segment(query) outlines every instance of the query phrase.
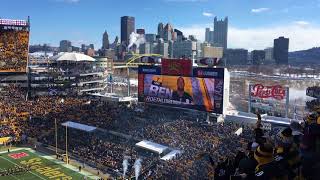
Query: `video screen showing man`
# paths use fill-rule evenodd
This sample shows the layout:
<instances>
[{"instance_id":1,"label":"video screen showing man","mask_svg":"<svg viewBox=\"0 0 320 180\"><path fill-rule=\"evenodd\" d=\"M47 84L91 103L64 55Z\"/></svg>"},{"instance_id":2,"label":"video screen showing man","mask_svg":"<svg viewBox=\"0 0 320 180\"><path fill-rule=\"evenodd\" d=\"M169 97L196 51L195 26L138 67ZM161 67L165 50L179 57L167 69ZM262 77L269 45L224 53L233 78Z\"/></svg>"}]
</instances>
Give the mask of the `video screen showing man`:
<instances>
[{"instance_id":1,"label":"video screen showing man","mask_svg":"<svg viewBox=\"0 0 320 180\"><path fill-rule=\"evenodd\" d=\"M177 101L179 101L187 104L191 104L193 102L193 98L186 92L184 91L185 83L183 77L179 77L177 80L177 91L174 91L172 95L172 100Z\"/></svg>"}]
</instances>

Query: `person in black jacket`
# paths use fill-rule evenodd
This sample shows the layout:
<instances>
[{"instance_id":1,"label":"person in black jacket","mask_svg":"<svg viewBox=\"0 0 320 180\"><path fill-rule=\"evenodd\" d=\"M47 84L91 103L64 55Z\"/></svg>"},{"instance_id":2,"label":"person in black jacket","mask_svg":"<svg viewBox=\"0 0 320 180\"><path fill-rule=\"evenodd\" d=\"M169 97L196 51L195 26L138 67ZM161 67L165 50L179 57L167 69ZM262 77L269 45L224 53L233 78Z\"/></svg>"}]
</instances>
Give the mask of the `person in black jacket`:
<instances>
[{"instance_id":1,"label":"person in black jacket","mask_svg":"<svg viewBox=\"0 0 320 180\"><path fill-rule=\"evenodd\" d=\"M282 169L286 169L288 173L288 180L296 178L299 174L299 167L301 163L299 154L297 146L293 143L293 137L291 128L286 128L281 131L275 136L275 160L281 168Z\"/></svg>"},{"instance_id":2,"label":"person in black jacket","mask_svg":"<svg viewBox=\"0 0 320 180\"><path fill-rule=\"evenodd\" d=\"M255 179L260 180L271 180L286 179L287 175L286 170L281 168L274 159L273 154L273 150L274 150L272 145L268 143L267 143L260 145L257 149L254 154L254 158L257 160L258 164L256 167L255 175Z\"/></svg>"},{"instance_id":3,"label":"person in black jacket","mask_svg":"<svg viewBox=\"0 0 320 180\"><path fill-rule=\"evenodd\" d=\"M192 104L193 100L193 99L188 93L184 91L185 83L183 77L179 77L177 80L177 91L174 91L172 95L172 100L178 101L189 104Z\"/></svg>"},{"instance_id":4,"label":"person in black jacket","mask_svg":"<svg viewBox=\"0 0 320 180\"><path fill-rule=\"evenodd\" d=\"M254 157L254 152L256 149L258 145L258 144L254 142L249 142L247 146L247 153L246 157L241 160L240 161L238 167L238 172L241 177L242 175L242 179L248 180L255 179L255 168L257 165L258 164Z\"/></svg>"}]
</instances>

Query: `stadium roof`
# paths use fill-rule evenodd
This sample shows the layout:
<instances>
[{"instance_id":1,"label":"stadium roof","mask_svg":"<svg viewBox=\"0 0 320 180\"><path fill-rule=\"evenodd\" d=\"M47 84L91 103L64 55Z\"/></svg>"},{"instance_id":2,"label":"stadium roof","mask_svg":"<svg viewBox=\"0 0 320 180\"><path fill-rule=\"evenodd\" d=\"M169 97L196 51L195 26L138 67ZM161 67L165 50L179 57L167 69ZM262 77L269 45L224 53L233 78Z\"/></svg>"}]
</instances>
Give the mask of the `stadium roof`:
<instances>
[{"instance_id":1,"label":"stadium roof","mask_svg":"<svg viewBox=\"0 0 320 180\"><path fill-rule=\"evenodd\" d=\"M52 57L49 59L56 61L73 61L77 62L86 61L92 61L90 62L96 61L95 59L91 57L84 54L72 52L66 52Z\"/></svg>"},{"instance_id":2,"label":"stadium roof","mask_svg":"<svg viewBox=\"0 0 320 180\"><path fill-rule=\"evenodd\" d=\"M163 145L152 142L150 141L144 140L142 141L141 141L137 143L136 142L136 146L137 146L144 149L154 152L158 154L159 154L163 153L167 148L168 150L168 147Z\"/></svg>"},{"instance_id":3,"label":"stadium roof","mask_svg":"<svg viewBox=\"0 0 320 180\"><path fill-rule=\"evenodd\" d=\"M91 132L97 129L96 127L90 126L84 124L76 123L71 121L67 121L67 122L61 124L64 126L65 126L76 129L88 132Z\"/></svg>"}]
</instances>

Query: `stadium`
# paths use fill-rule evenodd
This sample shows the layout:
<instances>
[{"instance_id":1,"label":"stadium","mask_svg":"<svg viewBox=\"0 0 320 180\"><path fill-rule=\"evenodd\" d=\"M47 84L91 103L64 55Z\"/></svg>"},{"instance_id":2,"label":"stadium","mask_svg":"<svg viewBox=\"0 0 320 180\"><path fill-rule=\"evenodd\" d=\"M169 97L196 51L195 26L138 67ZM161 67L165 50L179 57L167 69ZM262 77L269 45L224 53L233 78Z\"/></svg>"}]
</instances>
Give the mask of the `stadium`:
<instances>
[{"instance_id":1,"label":"stadium","mask_svg":"<svg viewBox=\"0 0 320 180\"><path fill-rule=\"evenodd\" d=\"M309 111L300 118L289 117L289 90L286 86L272 84L264 85L251 82L245 85L245 93L248 97L247 104L248 112L235 111L229 101L232 91L233 81L228 69L220 66L217 60L205 59L203 65L195 66L190 59L159 59L158 55L135 55L124 64L115 64L111 75L98 68L94 68L94 59L78 53L66 53L52 57L46 67L32 67L28 65L28 52L30 20L16 20L0 19L0 62L1 66L0 121L0 141L1 145L0 160L0 179L231 179L315 179L320 176L316 169L319 162L319 138L320 118L319 97L320 87L313 86L306 89L306 94L314 99L305 103Z\"/></svg>"}]
</instances>

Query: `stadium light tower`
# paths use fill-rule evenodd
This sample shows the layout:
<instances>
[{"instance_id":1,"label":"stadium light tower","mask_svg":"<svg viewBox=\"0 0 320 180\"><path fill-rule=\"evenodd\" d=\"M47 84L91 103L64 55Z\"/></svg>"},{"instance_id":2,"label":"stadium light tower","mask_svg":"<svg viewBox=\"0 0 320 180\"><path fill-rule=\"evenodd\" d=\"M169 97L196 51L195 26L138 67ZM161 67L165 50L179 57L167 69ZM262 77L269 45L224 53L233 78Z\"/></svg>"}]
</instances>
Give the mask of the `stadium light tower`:
<instances>
[{"instance_id":1,"label":"stadium light tower","mask_svg":"<svg viewBox=\"0 0 320 180\"><path fill-rule=\"evenodd\" d=\"M57 131L57 120L55 117L55 136L56 146L55 150L56 148L55 152L56 150L56 156L58 156L58 145L57 134L58 136Z\"/></svg>"},{"instance_id":2,"label":"stadium light tower","mask_svg":"<svg viewBox=\"0 0 320 180\"><path fill-rule=\"evenodd\" d=\"M66 123L66 163L69 164L68 151L68 123Z\"/></svg>"}]
</instances>

